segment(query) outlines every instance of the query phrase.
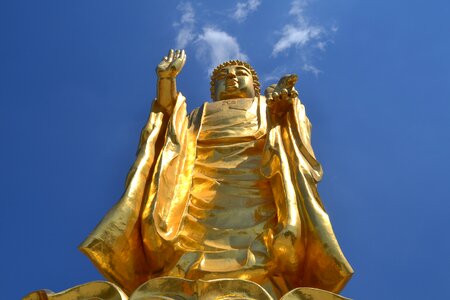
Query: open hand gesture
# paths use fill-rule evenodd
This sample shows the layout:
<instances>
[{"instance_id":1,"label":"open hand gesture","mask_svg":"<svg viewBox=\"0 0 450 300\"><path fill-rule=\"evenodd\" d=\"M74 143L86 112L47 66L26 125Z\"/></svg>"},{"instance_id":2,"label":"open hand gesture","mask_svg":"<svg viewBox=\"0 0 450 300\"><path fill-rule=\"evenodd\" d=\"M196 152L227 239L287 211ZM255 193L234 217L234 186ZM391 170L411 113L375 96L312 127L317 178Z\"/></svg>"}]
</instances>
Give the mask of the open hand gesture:
<instances>
[{"instance_id":1,"label":"open hand gesture","mask_svg":"<svg viewBox=\"0 0 450 300\"><path fill-rule=\"evenodd\" d=\"M292 106L293 100L298 97L298 93L294 86L298 79L298 76L295 74L287 74L282 77L277 84L272 84L265 90L265 94L267 101L268 106L272 114L280 117L290 110Z\"/></svg>"},{"instance_id":2,"label":"open hand gesture","mask_svg":"<svg viewBox=\"0 0 450 300\"><path fill-rule=\"evenodd\" d=\"M157 74L159 78L175 78L179 73L183 67L186 61L186 55L184 50L175 50L171 49L166 57L165 56L159 64L156 69Z\"/></svg>"}]
</instances>

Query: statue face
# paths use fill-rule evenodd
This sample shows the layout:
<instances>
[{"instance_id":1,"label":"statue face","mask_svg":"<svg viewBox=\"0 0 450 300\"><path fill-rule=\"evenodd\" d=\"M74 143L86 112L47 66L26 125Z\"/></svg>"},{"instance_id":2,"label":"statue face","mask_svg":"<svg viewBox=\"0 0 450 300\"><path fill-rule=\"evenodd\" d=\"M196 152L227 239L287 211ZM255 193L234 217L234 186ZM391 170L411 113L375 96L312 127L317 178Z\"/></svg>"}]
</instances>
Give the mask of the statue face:
<instances>
[{"instance_id":1,"label":"statue face","mask_svg":"<svg viewBox=\"0 0 450 300\"><path fill-rule=\"evenodd\" d=\"M251 72L246 67L238 65L230 65L222 68L217 74L214 79L215 85L214 83L215 89L214 93L215 97L215 101L237 98L253 98L255 94L253 79Z\"/></svg>"}]
</instances>

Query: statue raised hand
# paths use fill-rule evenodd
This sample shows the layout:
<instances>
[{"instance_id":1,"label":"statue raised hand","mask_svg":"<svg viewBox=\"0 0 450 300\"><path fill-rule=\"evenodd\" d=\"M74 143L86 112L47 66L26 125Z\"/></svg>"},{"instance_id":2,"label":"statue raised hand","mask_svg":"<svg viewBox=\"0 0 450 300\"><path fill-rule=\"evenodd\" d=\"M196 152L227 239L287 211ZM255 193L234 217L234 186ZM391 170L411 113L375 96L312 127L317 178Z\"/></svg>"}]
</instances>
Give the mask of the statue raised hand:
<instances>
[{"instance_id":1,"label":"statue raised hand","mask_svg":"<svg viewBox=\"0 0 450 300\"><path fill-rule=\"evenodd\" d=\"M171 114L178 94L176 87L176 77L182 69L186 61L186 55L184 50L175 50L171 49L168 53L168 55L163 58L156 68L156 72L158 77L157 90L157 101L166 113Z\"/></svg>"},{"instance_id":2,"label":"statue raised hand","mask_svg":"<svg viewBox=\"0 0 450 300\"><path fill-rule=\"evenodd\" d=\"M156 69L157 74L160 79L165 78L175 78L179 73L183 67L186 61L186 55L184 50L175 50L171 49L158 65Z\"/></svg>"},{"instance_id":3,"label":"statue raised hand","mask_svg":"<svg viewBox=\"0 0 450 300\"><path fill-rule=\"evenodd\" d=\"M265 95L267 99L267 103L271 113L279 117L283 115L292 108L293 99L298 98L298 93L295 88L295 84L299 77L295 74L287 74L282 77L277 84L273 84L268 87L265 91Z\"/></svg>"}]
</instances>

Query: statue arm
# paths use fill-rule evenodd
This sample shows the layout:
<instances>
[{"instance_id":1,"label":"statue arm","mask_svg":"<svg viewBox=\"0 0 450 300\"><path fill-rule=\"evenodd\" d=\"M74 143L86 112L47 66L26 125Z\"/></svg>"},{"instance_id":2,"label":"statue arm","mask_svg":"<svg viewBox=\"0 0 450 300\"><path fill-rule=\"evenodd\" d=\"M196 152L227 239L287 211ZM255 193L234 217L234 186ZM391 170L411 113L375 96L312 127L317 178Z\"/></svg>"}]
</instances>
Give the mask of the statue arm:
<instances>
[{"instance_id":1,"label":"statue arm","mask_svg":"<svg viewBox=\"0 0 450 300\"><path fill-rule=\"evenodd\" d=\"M127 292L131 292L143 282L147 280L149 266L143 250L139 225L141 207L148 191L148 183L151 179L152 171L158 155L158 146L163 138L164 116L163 112L155 112L155 102L149 120L141 133L141 140L136 159L128 174L124 193L121 198L107 214L80 246L79 249L91 259L94 264L106 278L117 284Z\"/></svg>"},{"instance_id":2,"label":"statue arm","mask_svg":"<svg viewBox=\"0 0 450 300\"><path fill-rule=\"evenodd\" d=\"M311 123L306 115L304 106L298 97L298 93L295 88L295 84L298 80L298 76L294 74L287 74L280 79L279 82L268 87L265 91L268 107L268 113L271 127L289 128L284 135L295 145L299 152L298 155L301 155L309 165L309 169L315 183L320 182L322 175L322 170L321 166L316 159L311 144Z\"/></svg>"},{"instance_id":3,"label":"statue arm","mask_svg":"<svg viewBox=\"0 0 450 300\"><path fill-rule=\"evenodd\" d=\"M279 214L279 226L274 232L272 247L278 270L286 278L290 288L302 285L320 288L335 292L341 290L354 272L344 256L335 237L329 218L323 206L317 190L317 184L322 176L322 169L315 157L311 145L311 125L305 113L305 109L289 81L293 76L287 75L281 79L279 83L270 87L265 91L268 102L269 137L266 144L265 157L266 176L270 177Z\"/></svg>"},{"instance_id":4,"label":"statue arm","mask_svg":"<svg viewBox=\"0 0 450 300\"><path fill-rule=\"evenodd\" d=\"M184 50L175 52L171 50L168 56L163 59L157 68L158 80L157 97L153 104L148 121L142 131L136 159L128 174L124 192L121 198L80 246L80 250L90 258L101 272L110 280L116 283L126 291L130 292L149 278L151 266L146 257L142 242L140 224L141 209L145 202L148 194L149 188L156 162L163 147L165 134L174 109L178 102L184 102L184 97L180 97L176 90L175 77L181 69L185 60Z\"/></svg>"},{"instance_id":5,"label":"statue arm","mask_svg":"<svg viewBox=\"0 0 450 300\"><path fill-rule=\"evenodd\" d=\"M158 77L157 84L157 96L156 101L161 107L166 114L171 115L172 113L177 99L178 93L176 86L176 78L179 73L183 67L186 61L186 55L184 50L175 50L171 49L168 54L162 60L158 65L156 69L157 77Z\"/></svg>"},{"instance_id":6,"label":"statue arm","mask_svg":"<svg viewBox=\"0 0 450 300\"><path fill-rule=\"evenodd\" d=\"M265 94L267 101L268 128L269 132L267 147L275 151L267 151L267 154L277 152L276 156L270 155L273 162L270 168L273 176L277 169L285 182L294 182L296 177L291 171L290 162L296 159L302 153L296 153L296 150L310 144L310 124L305 115L303 106L298 98L298 93L294 86L298 78L296 74L288 74L281 77L277 84L272 84L265 90ZM284 190L273 194L279 195L282 194L285 196L277 201L278 210L283 213L279 215L280 227L277 231L282 232L286 230L295 232L294 228L299 227L301 222L299 213L297 200L293 186L274 182L273 186L283 187ZM296 237L300 233L294 233ZM302 118L302 122L298 121Z\"/></svg>"}]
</instances>

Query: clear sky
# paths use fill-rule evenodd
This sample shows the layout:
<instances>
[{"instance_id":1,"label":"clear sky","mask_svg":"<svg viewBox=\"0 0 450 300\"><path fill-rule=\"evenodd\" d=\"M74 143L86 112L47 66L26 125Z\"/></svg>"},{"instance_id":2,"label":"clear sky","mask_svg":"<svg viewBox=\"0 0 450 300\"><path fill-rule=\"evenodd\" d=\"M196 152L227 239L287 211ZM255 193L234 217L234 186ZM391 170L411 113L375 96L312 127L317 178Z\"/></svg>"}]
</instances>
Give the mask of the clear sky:
<instances>
[{"instance_id":1,"label":"clear sky","mask_svg":"<svg viewBox=\"0 0 450 300\"><path fill-rule=\"evenodd\" d=\"M233 58L247 59L260 75L263 89L285 73L299 73L298 90L313 126L313 147L325 171L319 190L343 250L356 272L342 294L355 299L450 299L450 186L449 182L450 159L450 5L448 1L385 0L213 1L61 1L10 1L0 1L0 199L2 207L0 222L0 299L17 299L36 289L61 290L103 277L76 248L121 196L127 171L133 162L141 128L145 123L155 91L155 67L170 48L185 48L189 58L178 79L178 89L188 98L190 110L209 99L208 71L219 62Z\"/></svg>"}]
</instances>

